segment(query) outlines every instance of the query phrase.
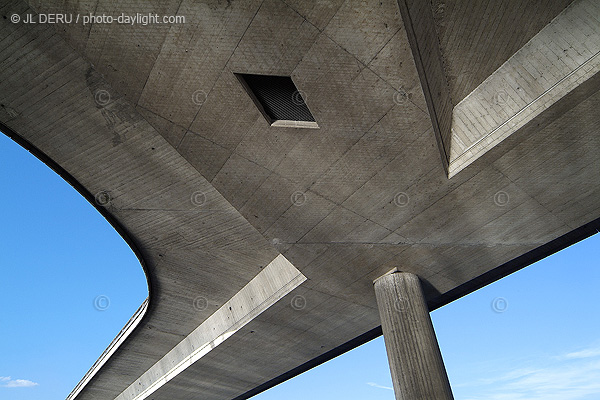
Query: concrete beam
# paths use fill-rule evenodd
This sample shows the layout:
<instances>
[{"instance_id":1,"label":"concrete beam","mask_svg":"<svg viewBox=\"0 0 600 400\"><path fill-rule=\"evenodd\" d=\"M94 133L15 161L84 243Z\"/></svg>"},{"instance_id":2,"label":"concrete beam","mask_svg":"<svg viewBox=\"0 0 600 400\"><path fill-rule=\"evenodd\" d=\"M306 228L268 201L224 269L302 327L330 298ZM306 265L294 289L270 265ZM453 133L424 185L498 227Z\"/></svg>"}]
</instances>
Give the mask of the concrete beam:
<instances>
[{"instance_id":1,"label":"concrete beam","mask_svg":"<svg viewBox=\"0 0 600 400\"><path fill-rule=\"evenodd\" d=\"M378 278L374 283L375 291L382 327L396 398L400 400L434 399L439 400L453 399L452 393L427 306L418 276L410 273L393 272Z\"/></svg>"},{"instance_id":2,"label":"concrete beam","mask_svg":"<svg viewBox=\"0 0 600 400\"><path fill-rule=\"evenodd\" d=\"M252 320L306 280L305 276L301 273L283 256L279 255L254 278L228 301L194 330L161 359L136 380L118 396L115 400L140 400L145 399L180 373L221 344ZM197 298L201 302L207 299ZM193 306L202 308L201 304Z\"/></svg>"},{"instance_id":3,"label":"concrete beam","mask_svg":"<svg viewBox=\"0 0 600 400\"><path fill-rule=\"evenodd\" d=\"M110 358L119 348L138 325L148 310L149 298L148 296L142 304L101 355L66 398L66 400L74 400L83 389Z\"/></svg>"},{"instance_id":4,"label":"concrete beam","mask_svg":"<svg viewBox=\"0 0 600 400\"><path fill-rule=\"evenodd\" d=\"M439 39L430 2L417 0L398 0L398 3L422 87L435 133L444 168L448 169L451 142L452 102L448 83L443 63L442 55L439 45Z\"/></svg>"},{"instance_id":5,"label":"concrete beam","mask_svg":"<svg viewBox=\"0 0 600 400\"><path fill-rule=\"evenodd\" d=\"M518 130L587 80L600 71L600 8L594 0L576 0L545 27L463 100L454 107L452 115L452 129L449 159L448 176L452 177L506 138Z\"/></svg>"},{"instance_id":6,"label":"concrete beam","mask_svg":"<svg viewBox=\"0 0 600 400\"><path fill-rule=\"evenodd\" d=\"M444 165L450 178L455 175L493 147L528 123L577 87L600 71L600 7L592 0L576 0L564 10L466 97L460 101L452 98L435 20L430 3L411 0L397 0L400 9L419 75Z\"/></svg>"}]
</instances>

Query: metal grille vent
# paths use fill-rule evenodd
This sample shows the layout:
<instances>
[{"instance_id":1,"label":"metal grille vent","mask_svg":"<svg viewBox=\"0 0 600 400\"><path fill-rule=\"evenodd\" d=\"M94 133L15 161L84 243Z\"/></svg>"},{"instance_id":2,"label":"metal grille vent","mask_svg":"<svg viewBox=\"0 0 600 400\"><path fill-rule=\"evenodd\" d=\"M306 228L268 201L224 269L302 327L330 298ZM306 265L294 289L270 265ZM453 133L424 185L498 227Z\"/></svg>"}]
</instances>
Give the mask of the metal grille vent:
<instances>
[{"instance_id":1,"label":"metal grille vent","mask_svg":"<svg viewBox=\"0 0 600 400\"><path fill-rule=\"evenodd\" d=\"M270 124L273 126L318 128L317 123L308 108L304 100L302 92L298 90L290 77L246 74L235 74L249 95Z\"/></svg>"}]
</instances>

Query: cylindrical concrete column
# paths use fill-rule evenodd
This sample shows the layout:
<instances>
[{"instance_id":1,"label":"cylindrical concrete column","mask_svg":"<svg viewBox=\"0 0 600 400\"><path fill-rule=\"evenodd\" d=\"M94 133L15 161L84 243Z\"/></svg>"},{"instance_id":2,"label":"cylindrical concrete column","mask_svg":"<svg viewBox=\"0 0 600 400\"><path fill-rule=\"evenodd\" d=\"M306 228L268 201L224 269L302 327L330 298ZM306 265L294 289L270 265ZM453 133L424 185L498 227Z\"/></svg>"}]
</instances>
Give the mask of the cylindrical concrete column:
<instances>
[{"instance_id":1,"label":"cylindrical concrete column","mask_svg":"<svg viewBox=\"0 0 600 400\"><path fill-rule=\"evenodd\" d=\"M382 276L374 282L375 292L382 325L383 334L395 392L396 400L421 400L425 399L438 400L454 399L452 393L429 313L418 276L408 273L397 272Z\"/></svg>"}]
</instances>

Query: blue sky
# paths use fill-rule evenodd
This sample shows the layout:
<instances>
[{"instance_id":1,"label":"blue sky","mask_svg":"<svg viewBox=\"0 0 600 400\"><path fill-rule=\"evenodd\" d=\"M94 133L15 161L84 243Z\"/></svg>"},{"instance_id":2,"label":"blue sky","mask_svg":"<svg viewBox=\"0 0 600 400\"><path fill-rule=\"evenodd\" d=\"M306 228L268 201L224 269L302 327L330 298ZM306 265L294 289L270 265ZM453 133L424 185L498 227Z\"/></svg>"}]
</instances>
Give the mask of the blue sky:
<instances>
[{"instance_id":1,"label":"blue sky","mask_svg":"<svg viewBox=\"0 0 600 400\"><path fill-rule=\"evenodd\" d=\"M93 207L51 170L4 135L0 135L0 219L2 223L0 240L0 400L64 399L147 296L146 280L137 259L122 239ZM600 396L600 313L596 305L600 272L600 236L596 235L499 281L433 312L432 316L456 400L597 400ZM255 397L260 400L321 398L326 399L394 399L383 340L379 338Z\"/></svg>"}]
</instances>

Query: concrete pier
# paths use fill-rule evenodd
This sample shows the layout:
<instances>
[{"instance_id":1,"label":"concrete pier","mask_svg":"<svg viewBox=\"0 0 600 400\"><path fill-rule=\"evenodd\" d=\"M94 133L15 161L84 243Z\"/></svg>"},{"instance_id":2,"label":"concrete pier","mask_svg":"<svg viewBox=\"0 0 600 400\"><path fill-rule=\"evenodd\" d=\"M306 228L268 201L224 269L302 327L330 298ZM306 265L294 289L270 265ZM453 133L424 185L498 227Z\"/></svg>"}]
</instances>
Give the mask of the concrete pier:
<instances>
[{"instance_id":1,"label":"concrete pier","mask_svg":"<svg viewBox=\"0 0 600 400\"><path fill-rule=\"evenodd\" d=\"M376 296L393 383L396 399L401 400L433 399L440 400L454 399L452 393L427 306L422 290L419 278L415 274L398 272L385 275L377 279L374 283Z\"/></svg>"}]
</instances>

